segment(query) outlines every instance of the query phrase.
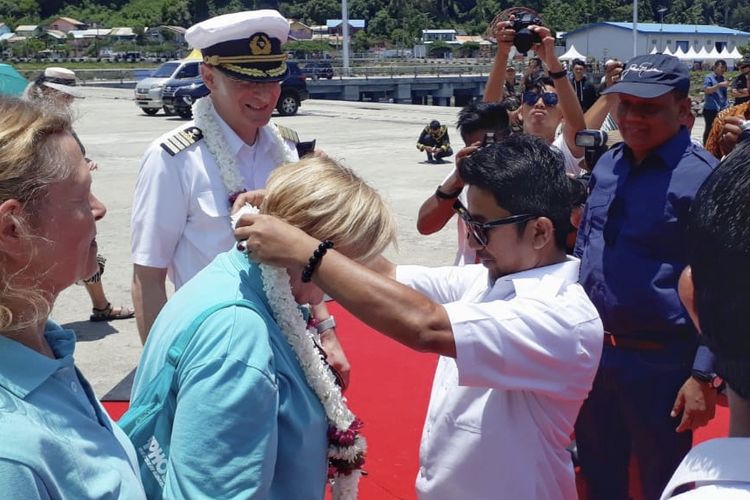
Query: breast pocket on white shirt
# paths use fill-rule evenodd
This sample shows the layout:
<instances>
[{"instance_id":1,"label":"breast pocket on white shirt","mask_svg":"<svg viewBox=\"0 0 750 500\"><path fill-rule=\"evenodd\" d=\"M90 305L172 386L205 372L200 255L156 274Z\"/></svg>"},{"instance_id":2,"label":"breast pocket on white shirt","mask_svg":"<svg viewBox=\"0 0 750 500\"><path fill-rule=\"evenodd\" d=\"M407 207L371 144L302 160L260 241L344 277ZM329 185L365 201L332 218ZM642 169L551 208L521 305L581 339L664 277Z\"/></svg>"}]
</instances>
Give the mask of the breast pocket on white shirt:
<instances>
[{"instance_id":1,"label":"breast pocket on white shirt","mask_svg":"<svg viewBox=\"0 0 750 500\"><path fill-rule=\"evenodd\" d=\"M217 218L228 218L229 214L229 203L227 199L220 198L214 191L205 191L196 194L196 203L192 214L195 222L200 224L202 220L208 223L215 222Z\"/></svg>"}]
</instances>

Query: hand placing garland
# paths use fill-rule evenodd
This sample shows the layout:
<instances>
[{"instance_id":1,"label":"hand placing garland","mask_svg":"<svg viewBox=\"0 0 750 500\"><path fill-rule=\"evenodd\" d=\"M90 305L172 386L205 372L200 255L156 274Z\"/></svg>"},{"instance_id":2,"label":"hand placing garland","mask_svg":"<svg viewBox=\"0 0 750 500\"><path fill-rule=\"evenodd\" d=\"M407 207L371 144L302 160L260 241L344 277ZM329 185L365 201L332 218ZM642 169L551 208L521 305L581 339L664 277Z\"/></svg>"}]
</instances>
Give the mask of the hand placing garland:
<instances>
[{"instance_id":1,"label":"hand placing garland","mask_svg":"<svg viewBox=\"0 0 750 500\"><path fill-rule=\"evenodd\" d=\"M274 315L281 330L296 355L308 383L318 397L325 411L329 423L328 438L328 477L331 482L334 500L353 500L357 498L358 484L365 458L366 442L360 434L362 423L348 408L340 387L336 384L336 380L315 344L316 330L308 327L300 313L291 291L289 275L284 267L260 263L259 267L262 275L263 287ZM252 217L270 217L257 215L257 208L247 205L231 216L234 227L242 216L253 214ZM316 260L318 262L327 249L333 246L332 241L321 243L322 252ZM248 252L248 257L252 258L253 254ZM248 242L246 246L251 247L252 243ZM305 236L310 237L300 231Z\"/></svg>"}]
</instances>

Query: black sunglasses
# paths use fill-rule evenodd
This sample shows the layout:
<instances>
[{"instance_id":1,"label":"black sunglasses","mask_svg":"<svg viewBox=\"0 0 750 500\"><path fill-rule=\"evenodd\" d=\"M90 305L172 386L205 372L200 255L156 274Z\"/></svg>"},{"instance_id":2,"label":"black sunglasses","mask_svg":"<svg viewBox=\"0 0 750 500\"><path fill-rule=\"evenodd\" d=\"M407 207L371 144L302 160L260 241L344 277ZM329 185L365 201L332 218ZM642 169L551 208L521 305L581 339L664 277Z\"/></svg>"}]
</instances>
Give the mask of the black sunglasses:
<instances>
[{"instance_id":1,"label":"black sunglasses","mask_svg":"<svg viewBox=\"0 0 750 500\"><path fill-rule=\"evenodd\" d=\"M554 106L558 104L559 100L558 95L553 92L544 92L542 93L534 91L527 91L522 94L523 103L533 107L538 101L541 98L545 106Z\"/></svg>"},{"instance_id":2,"label":"black sunglasses","mask_svg":"<svg viewBox=\"0 0 750 500\"><path fill-rule=\"evenodd\" d=\"M529 214L521 214L513 215L488 222L479 222L473 219L471 215L459 200L456 200L453 206L454 211L458 214L467 226L468 234L474 237L481 246L486 247L488 243L488 231L493 228L505 225L512 224L522 223L540 216Z\"/></svg>"}]
</instances>

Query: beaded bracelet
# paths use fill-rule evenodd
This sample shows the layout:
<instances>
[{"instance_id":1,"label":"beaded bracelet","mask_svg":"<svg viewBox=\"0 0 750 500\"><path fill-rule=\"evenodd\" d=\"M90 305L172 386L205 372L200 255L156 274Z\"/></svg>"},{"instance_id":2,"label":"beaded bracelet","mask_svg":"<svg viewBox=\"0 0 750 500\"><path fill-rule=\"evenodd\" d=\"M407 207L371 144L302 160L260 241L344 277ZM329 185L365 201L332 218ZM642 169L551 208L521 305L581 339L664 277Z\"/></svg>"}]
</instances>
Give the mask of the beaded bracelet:
<instances>
[{"instance_id":1,"label":"beaded bracelet","mask_svg":"<svg viewBox=\"0 0 750 500\"><path fill-rule=\"evenodd\" d=\"M308 262L305 266L302 272L302 282L310 282L316 267L317 267L329 248L333 248L334 244L331 240L324 240L313 253Z\"/></svg>"}]
</instances>

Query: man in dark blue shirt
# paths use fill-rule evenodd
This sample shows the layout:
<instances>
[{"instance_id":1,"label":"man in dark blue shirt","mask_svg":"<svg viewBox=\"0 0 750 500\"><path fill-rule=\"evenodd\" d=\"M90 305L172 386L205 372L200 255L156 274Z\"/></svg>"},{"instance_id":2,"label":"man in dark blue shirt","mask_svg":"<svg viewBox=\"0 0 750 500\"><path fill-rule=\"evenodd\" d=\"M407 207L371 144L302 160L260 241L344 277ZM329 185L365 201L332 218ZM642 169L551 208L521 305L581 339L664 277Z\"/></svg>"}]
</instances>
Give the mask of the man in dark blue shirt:
<instances>
[{"instance_id":1,"label":"man in dark blue shirt","mask_svg":"<svg viewBox=\"0 0 750 500\"><path fill-rule=\"evenodd\" d=\"M730 82L723 76L727 69L726 62L720 59L715 62L713 68L713 74L707 75L704 79L703 89L704 93L704 100L703 113L705 124L703 138L703 143L705 145L713 123L719 112L728 107L728 89Z\"/></svg>"},{"instance_id":2,"label":"man in dark blue shirt","mask_svg":"<svg viewBox=\"0 0 750 500\"><path fill-rule=\"evenodd\" d=\"M599 370L591 393L581 411L576 427L579 456L590 499L628 500L628 465L632 454L638 467L644 499L657 499L677 465L691 447L692 431L713 417L716 394L712 386L712 354L704 347L698 348L697 334L678 297L677 281L685 265L685 223L692 198L718 161L707 152L691 142L688 130L682 125L690 110L688 69L676 57L659 54L635 57L627 63L619 81L604 91L619 95L615 115L624 141L600 158L592 174L590 195L578 234L575 253L582 258L580 280L601 315L605 331L605 345Z\"/></svg>"}]
</instances>

